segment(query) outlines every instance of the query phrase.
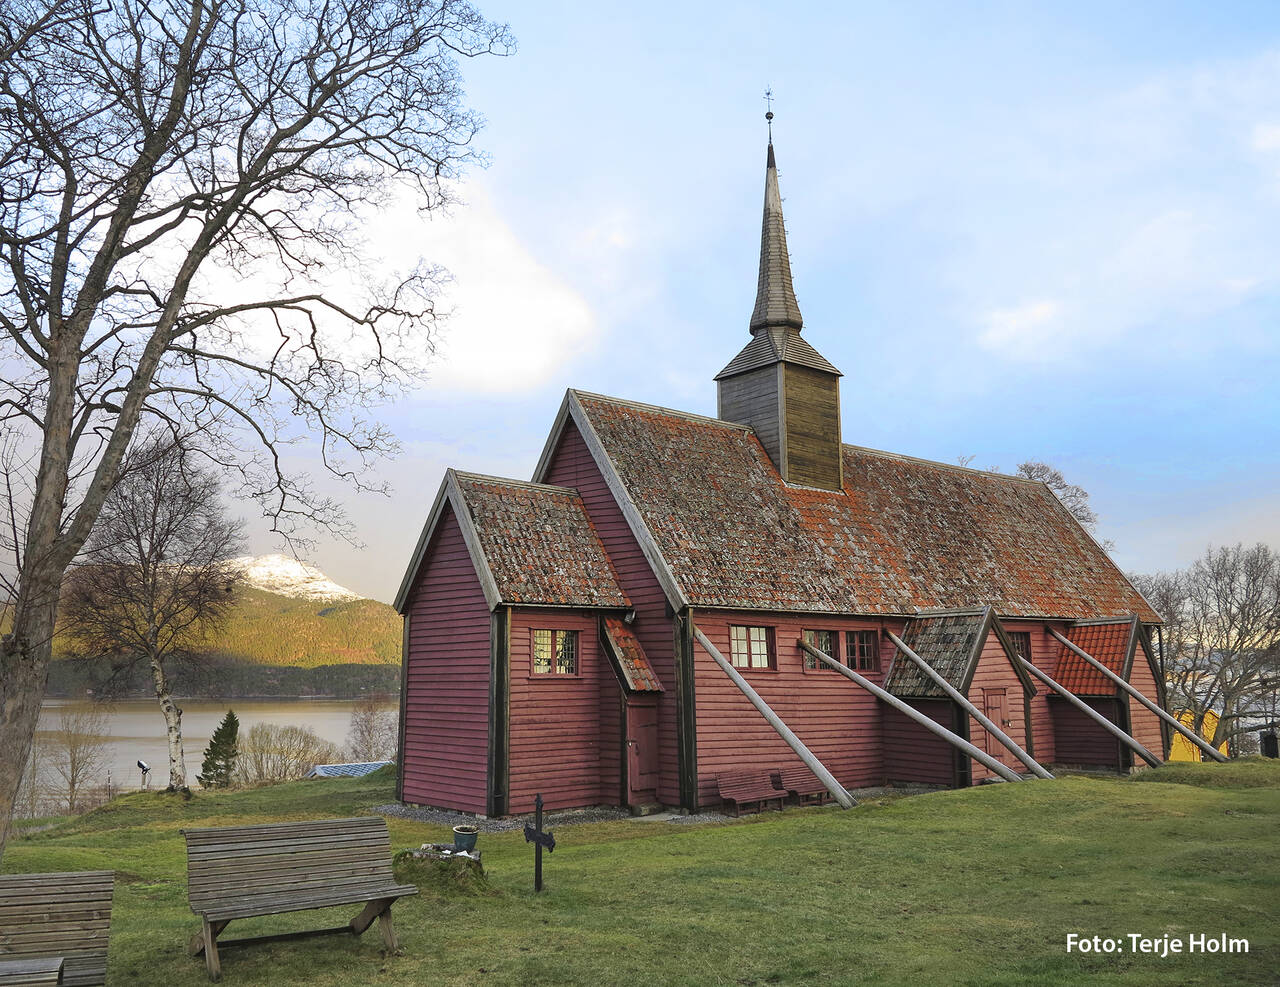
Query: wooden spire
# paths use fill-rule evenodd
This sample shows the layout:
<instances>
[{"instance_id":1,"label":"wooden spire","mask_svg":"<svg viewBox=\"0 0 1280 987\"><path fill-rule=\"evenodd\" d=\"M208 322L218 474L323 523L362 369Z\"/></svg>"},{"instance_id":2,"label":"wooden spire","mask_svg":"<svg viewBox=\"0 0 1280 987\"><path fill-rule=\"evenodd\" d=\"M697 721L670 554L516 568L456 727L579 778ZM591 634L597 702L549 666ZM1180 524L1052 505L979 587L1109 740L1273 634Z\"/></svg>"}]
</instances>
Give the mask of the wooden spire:
<instances>
[{"instance_id":1,"label":"wooden spire","mask_svg":"<svg viewBox=\"0 0 1280 987\"><path fill-rule=\"evenodd\" d=\"M773 145L770 139L767 152L766 178L757 295L749 327L753 336L770 328L789 328L799 331L804 323L794 294Z\"/></svg>"}]
</instances>

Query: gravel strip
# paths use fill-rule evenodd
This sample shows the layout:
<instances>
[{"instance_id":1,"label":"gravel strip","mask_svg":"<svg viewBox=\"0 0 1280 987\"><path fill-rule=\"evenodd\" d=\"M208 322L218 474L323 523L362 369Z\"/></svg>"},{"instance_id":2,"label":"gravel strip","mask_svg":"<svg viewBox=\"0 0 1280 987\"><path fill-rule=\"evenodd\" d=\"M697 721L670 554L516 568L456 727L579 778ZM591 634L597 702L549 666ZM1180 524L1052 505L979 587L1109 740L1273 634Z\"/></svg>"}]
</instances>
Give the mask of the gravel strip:
<instances>
[{"instance_id":1,"label":"gravel strip","mask_svg":"<svg viewBox=\"0 0 1280 987\"><path fill-rule=\"evenodd\" d=\"M533 815L502 818L482 818L460 812L392 803L371 807L370 811L382 815L447 826L474 825L481 832L491 833L518 830L533 822ZM581 809L544 813L544 831L554 827L631 819L630 813L623 809L607 807ZM852 790L851 794L859 801L888 797L900 797L927 793L936 789L930 786L899 785L890 787L877 786ZM684 815L673 814L666 822L680 825L728 822L735 817L717 812L701 812ZM836 808L832 802L827 808Z\"/></svg>"},{"instance_id":2,"label":"gravel strip","mask_svg":"<svg viewBox=\"0 0 1280 987\"><path fill-rule=\"evenodd\" d=\"M449 826L464 825L474 825L479 831L492 833L522 829L526 823L532 824L534 815L502 818L482 818L460 812L411 806L394 803L371 807L370 811L381 815ZM583 809L544 813L543 822L544 831L552 827L618 820L630 818L628 811L615 808L598 807Z\"/></svg>"}]
</instances>

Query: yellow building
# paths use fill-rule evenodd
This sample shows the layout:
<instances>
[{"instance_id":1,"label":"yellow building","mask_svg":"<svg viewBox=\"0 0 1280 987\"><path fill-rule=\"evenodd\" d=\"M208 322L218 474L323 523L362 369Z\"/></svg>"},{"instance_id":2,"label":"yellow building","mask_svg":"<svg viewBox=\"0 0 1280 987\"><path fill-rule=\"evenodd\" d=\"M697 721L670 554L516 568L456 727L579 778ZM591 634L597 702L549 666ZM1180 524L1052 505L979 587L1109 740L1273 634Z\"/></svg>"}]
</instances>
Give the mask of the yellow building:
<instances>
[{"instance_id":1,"label":"yellow building","mask_svg":"<svg viewBox=\"0 0 1280 987\"><path fill-rule=\"evenodd\" d=\"M1176 732L1172 731L1172 739L1168 760L1198 762L1204 759L1203 753L1187 739ZM1204 716L1203 733L1212 735L1217 725L1218 717L1210 710ZM1193 729L1194 718L1192 713L1184 710L1177 714L1178 721L1188 728ZM1218 748L1223 755L1228 755L1228 746L1225 742Z\"/></svg>"}]
</instances>

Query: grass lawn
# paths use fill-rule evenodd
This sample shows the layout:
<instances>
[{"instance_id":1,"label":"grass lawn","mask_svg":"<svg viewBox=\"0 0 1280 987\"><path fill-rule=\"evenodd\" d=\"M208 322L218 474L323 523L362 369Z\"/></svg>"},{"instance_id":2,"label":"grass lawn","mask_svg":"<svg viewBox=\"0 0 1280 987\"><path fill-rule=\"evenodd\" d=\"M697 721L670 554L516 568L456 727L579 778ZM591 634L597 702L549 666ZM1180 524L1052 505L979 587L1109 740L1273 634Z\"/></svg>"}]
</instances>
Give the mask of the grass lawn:
<instances>
[{"instance_id":1,"label":"grass lawn","mask_svg":"<svg viewBox=\"0 0 1280 987\"><path fill-rule=\"evenodd\" d=\"M705 983L1100 984L1280 983L1280 763L1255 761L1225 765L1177 764L1128 780L1074 777L878 801L850 811L819 807L769 813L729 824L692 826L626 821L561 828L556 852L546 859L547 891L532 893L532 850L518 833L481 834L489 888L431 888L394 906L403 954L384 958L376 926L358 940L340 936L228 949L223 954L224 983L290 985L485 983ZM393 799L388 780L325 780L182 799L155 794L130 795L86 816L10 840L2 869L21 872L110 868L118 871L108 984L206 984L203 962L185 955L184 945L198 924L186 906L183 827L350 815ZM1064 951L1068 931L1091 936L1221 934L1251 941L1248 956L1132 954L1083 956ZM228 937L342 923L358 908L232 923ZM393 847L450 839L445 828L390 819Z\"/></svg>"}]
</instances>

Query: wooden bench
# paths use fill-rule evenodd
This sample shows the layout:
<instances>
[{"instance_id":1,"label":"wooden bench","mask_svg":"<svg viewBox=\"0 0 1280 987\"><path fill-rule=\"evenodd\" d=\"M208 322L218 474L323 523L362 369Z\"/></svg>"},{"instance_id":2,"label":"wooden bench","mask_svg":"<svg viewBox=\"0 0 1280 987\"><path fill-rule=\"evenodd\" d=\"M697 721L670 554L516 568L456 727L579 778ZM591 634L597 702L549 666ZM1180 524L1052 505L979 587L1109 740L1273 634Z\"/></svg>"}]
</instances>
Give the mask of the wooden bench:
<instances>
[{"instance_id":1,"label":"wooden bench","mask_svg":"<svg viewBox=\"0 0 1280 987\"><path fill-rule=\"evenodd\" d=\"M108 942L114 882L113 871L0 875L0 969L15 976L0 983L62 983L76 987L105 984ZM39 978L50 976L36 968L49 966L48 962L33 964L27 961L53 961L63 959L62 981ZM20 963L31 968L26 980L18 979Z\"/></svg>"},{"instance_id":2,"label":"wooden bench","mask_svg":"<svg viewBox=\"0 0 1280 987\"><path fill-rule=\"evenodd\" d=\"M386 820L378 816L345 819L183 830L187 847L189 905L202 920L202 930L190 940L189 951L195 957L203 951L210 979L221 979L219 947L344 932L359 936L378 918L387 951L398 948L389 908L399 898L418 893L416 886L395 884ZM364 902L365 908L345 926L218 942L218 936L232 920Z\"/></svg>"},{"instance_id":3,"label":"wooden bench","mask_svg":"<svg viewBox=\"0 0 1280 987\"><path fill-rule=\"evenodd\" d=\"M823 804L831 798L831 794L810 768L802 764L780 770L779 775L780 787L796 799L798 804Z\"/></svg>"},{"instance_id":4,"label":"wooden bench","mask_svg":"<svg viewBox=\"0 0 1280 987\"><path fill-rule=\"evenodd\" d=\"M774 786L773 776L777 771L763 770L718 773L716 777L718 793L722 801L733 803L735 816L740 815L743 805L756 804L766 809L769 803L776 800L780 810L787 793Z\"/></svg>"},{"instance_id":5,"label":"wooden bench","mask_svg":"<svg viewBox=\"0 0 1280 987\"><path fill-rule=\"evenodd\" d=\"M61 957L8 960L0 960L0 987L41 987L41 985L62 985L65 960Z\"/></svg>"}]
</instances>

